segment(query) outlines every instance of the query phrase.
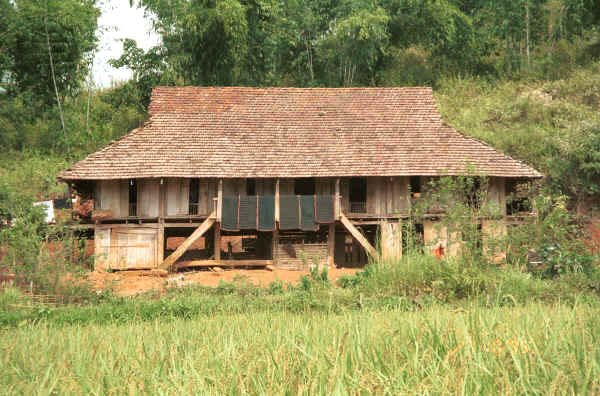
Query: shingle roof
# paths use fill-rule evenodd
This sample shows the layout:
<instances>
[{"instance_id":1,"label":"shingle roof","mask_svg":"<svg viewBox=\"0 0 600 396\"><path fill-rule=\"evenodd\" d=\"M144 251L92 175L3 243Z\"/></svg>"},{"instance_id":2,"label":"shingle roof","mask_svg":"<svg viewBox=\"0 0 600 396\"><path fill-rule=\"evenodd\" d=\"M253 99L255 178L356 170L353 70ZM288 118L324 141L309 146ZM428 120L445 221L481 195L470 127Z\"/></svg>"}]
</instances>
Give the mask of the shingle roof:
<instances>
[{"instance_id":1,"label":"shingle roof","mask_svg":"<svg viewBox=\"0 0 600 396\"><path fill-rule=\"evenodd\" d=\"M143 128L135 129L122 138L72 166L60 175L63 180L163 177L287 177L440 175L464 173L471 163L479 171L490 176L519 177L541 177L536 170L499 152L485 144L458 132L443 123L430 88L327 88L155 87L149 109L150 118Z\"/></svg>"}]
</instances>

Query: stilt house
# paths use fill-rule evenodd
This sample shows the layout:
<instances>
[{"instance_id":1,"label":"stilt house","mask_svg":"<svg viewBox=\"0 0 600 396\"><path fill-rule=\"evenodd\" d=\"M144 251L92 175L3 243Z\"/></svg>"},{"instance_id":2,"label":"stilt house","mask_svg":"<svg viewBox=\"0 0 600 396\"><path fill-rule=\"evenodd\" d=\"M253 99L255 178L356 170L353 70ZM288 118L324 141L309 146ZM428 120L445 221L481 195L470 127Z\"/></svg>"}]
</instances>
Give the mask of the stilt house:
<instances>
[{"instance_id":1,"label":"stilt house","mask_svg":"<svg viewBox=\"0 0 600 396\"><path fill-rule=\"evenodd\" d=\"M489 195L505 217L505 195L515 181L541 177L537 171L462 133L443 123L430 88L253 88L155 87L152 94L148 123L63 171L59 178L67 183L84 199L94 200L94 215L87 226L93 229L96 249L96 267L108 269L151 268L175 268L205 266L272 266L301 269L312 263L345 266L363 265L374 252L373 246L378 234L388 255L401 255L401 224L407 217L411 205L431 178L465 174L468 167L474 167L488 178ZM419 225L426 243L440 236L431 220ZM482 219L482 227L502 228L506 218L488 222Z\"/></svg>"}]
</instances>

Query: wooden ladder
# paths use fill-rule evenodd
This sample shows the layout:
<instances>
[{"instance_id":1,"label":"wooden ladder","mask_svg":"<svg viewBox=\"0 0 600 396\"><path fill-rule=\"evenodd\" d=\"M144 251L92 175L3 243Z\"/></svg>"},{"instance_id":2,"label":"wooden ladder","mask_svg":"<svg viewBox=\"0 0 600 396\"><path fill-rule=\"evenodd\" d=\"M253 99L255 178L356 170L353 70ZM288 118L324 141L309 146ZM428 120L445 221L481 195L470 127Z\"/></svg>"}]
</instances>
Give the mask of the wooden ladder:
<instances>
[{"instance_id":1,"label":"wooden ladder","mask_svg":"<svg viewBox=\"0 0 600 396\"><path fill-rule=\"evenodd\" d=\"M377 261L379 260L379 256L376 250L369 242L364 236L344 214L340 212L339 217L340 215L340 220L343 225L360 244L371 258Z\"/></svg>"},{"instance_id":2,"label":"wooden ladder","mask_svg":"<svg viewBox=\"0 0 600 396\"><path fill-rule=\"evenodd\" d=\"M216 220L215 212L213 211L205 221L171 254L159 265L159 268L167 270L172 268L173 264L186 252L189 247L212 227Z\"/></svg>"}]
</instances>

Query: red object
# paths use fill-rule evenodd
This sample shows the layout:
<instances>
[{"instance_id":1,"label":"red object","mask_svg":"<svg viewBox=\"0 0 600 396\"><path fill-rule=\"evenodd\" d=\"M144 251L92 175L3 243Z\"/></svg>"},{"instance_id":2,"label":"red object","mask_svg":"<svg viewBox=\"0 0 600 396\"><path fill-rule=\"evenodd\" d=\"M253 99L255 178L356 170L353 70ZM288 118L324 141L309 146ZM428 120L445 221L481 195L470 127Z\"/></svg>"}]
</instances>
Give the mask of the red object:
<instances>
[{"instance_id":1,"label":"red object","mask_svg":"<svg viewBox=\"0 0 600 396\"><path fill-rule=\"evenodd\" d=\"M434 248L434 253L437 258L440 259L444 256L444 247L441 245L439 245L435 250Z\"/></svg>"}]
</instances>

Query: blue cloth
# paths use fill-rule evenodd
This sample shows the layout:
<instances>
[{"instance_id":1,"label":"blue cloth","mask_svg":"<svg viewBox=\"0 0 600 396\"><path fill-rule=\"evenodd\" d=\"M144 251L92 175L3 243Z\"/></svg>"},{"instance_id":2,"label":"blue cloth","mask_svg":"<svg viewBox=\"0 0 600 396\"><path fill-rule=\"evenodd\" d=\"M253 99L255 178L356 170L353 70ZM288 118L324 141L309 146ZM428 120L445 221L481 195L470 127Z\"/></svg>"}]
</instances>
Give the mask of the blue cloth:
<instances>
[{"instance_id":1,"label":"blue cloth","mask_svg":"<svg viewBox=\"0 0 600 396\"><path fill-rule=\"evenodd\" d=\"M300 195L301 209L301 229L304 231L314 231L318 230L318 225L315 221L315 195Z\"/></svg>"},{"instance_id":2,"label":"blue cloth","mask_svg":"<svg viewBox=\"0 0 600 396\"><path fill-rule=\"evenodd\" d=\"M275 231L275 196L259 196L259 202L258 227L259 231Z\"/></svg>"},{"instance_id":3,"label":"blue cloth","mask_svg":"<svg viewBox=\"0 0 600 396\"><path fill-rule=\"evenodd\" d=\"M279 197L280 207L280 215L279 228L282 230L292 230L300 228L299 207L298 197L295 195L283 195Z\"/></svg>"},{"instance_id":4,"label":"blue cloth","mask_svg":"<svg viewBox=\"0 0 600 396\"><path fill-rule=\"evenodd\" d=\"M222 198L221 229L227 231L238 231L239 229L238 221L239 209L239 201L237 196L233 197L230 196Z\"/></svg>"}]
</instances>

